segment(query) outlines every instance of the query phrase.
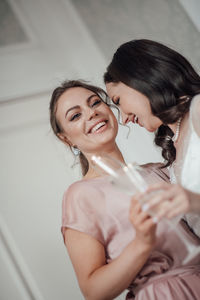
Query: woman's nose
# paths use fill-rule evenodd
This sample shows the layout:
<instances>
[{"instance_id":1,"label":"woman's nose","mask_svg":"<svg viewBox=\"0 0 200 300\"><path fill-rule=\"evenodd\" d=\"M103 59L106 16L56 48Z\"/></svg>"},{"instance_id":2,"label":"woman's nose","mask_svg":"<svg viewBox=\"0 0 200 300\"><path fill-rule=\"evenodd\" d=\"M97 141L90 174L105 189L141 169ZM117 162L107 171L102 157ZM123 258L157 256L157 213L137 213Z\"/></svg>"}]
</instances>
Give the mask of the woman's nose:
<instances>
[{"instance_id":1,"label":"woman's nose","mask_svg":"<svg viewBox=\"0 0 200 300\"><path fill-rule=\"evenodd\" d=\"M129 116L130 115L128 115L123 112L121 112L122 123L125 124L126 124L130 121Z\"/></svg>"},{"instance_id":2,"label":"woman's nose","mask_svg":"<svg viewBox=\"0 0 200 300\"><path fill-rule=\"evenodd\" d=\"M87 110L87 119L90 120L95 116L99 114L97 112L96 109L92 108L89 107Z\"/></svg>"}]
</instances>

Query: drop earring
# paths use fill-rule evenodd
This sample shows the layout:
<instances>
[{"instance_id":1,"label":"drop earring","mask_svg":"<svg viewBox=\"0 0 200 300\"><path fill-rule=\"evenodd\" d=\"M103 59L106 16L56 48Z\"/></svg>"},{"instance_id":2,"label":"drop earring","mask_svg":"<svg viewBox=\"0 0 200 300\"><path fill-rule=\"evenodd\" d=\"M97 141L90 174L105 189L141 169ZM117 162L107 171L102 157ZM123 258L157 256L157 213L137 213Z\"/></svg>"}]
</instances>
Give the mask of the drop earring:
<instances>
[{"instance_id":1,"label":"drop earring","mask_svg":"<svg viewBox=\"0 0 200 300\"><path fill-rule=\"evenodd\" d=\"M73 153L75 156L79 156L81 151L76 147L74 146L71 147Z\"/></svg>"}]
</instances>

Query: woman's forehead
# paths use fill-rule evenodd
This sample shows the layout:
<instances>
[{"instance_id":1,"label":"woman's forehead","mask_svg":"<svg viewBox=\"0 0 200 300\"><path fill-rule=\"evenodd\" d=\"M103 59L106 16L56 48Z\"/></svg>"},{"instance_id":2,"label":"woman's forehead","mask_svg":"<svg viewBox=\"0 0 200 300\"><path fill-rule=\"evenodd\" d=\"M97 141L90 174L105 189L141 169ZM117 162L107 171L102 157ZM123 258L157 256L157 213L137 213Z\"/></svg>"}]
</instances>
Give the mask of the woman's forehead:
<instances>
[{"instance_id":1,"label":"woman's forehead","mask_svg":"<svg viewBox=\"0 0 200 300\"><path fill-rule=\"evenodd\" d=\"M109 95L115 93L116 92L116 88L117 88L115 84L111 82L112 83L108 83L107 82L106 87L107 92Z\"/></svg>"},{"instance_id":2,"label":"woman's forehead","mask_svg":"<svg viewBox=\"0 0 200 300\"><path fill-rule=\"evenodd\" d=\"M58 106L67 106L71 104L72 103L76 103L78 104L87 101L88 97L89 97L92 95L96 95L94 92L84 88L80 87L74 87L72 88L71 88L66 91L59 97L58 102Z\"/></svg>"},{"instance_id":3,"label":"woman's forehead","mask_svg":"<svg viewBox=\"0 0 200 300\"><path fill-rule=\"evenodd\" d=\"M81 87L73 87L71 88L70 88L61 95L60 99L64 98L65 99L74 99L81 100L87 98L88 95L96 94L94 92L85 88Z\"/></svg>"}]
</instances>

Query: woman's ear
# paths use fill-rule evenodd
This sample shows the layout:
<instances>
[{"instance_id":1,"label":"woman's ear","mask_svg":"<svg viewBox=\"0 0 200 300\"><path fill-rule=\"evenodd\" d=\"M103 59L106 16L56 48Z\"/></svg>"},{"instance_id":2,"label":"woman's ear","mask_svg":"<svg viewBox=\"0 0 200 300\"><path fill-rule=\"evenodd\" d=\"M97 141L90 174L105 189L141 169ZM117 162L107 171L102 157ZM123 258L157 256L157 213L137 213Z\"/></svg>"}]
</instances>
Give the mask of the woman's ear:
<instances>
[{"instance_id":1,"label":"woman's ear","mask_svg":"<svg viewBox=\"0 0 200 300\"><path fill-rule=\"evenodd\" d=\"M58 133L57 136L63 143L69 145L67 146L72 146L72 144L64 134L60 133Z\"/></svg>"}]
</instances>

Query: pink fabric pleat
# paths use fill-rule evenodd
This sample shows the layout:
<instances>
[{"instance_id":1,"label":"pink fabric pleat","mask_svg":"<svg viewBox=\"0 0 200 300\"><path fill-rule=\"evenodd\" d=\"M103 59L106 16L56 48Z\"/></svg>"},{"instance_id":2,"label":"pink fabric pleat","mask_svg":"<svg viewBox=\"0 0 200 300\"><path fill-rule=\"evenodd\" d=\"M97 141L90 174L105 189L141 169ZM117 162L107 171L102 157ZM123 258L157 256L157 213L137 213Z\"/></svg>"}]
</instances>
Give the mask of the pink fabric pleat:
<instances>
[{"instance_id":1,"label":"pink fabric pleat","mask_svg":"<svg viewBox=\"0 0 200 300\"><path fill-rule=\"evenodd\" d=\"M126 299L129 300L133 299L136 300L200 300L200 266L189 266L175 269L165 273L160 276L156 276L146 284L138 289L134 297L134 292L130 291L127 295Z\"/></svg>"}]
</instances>

